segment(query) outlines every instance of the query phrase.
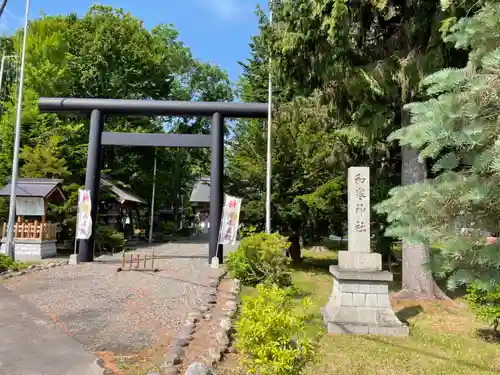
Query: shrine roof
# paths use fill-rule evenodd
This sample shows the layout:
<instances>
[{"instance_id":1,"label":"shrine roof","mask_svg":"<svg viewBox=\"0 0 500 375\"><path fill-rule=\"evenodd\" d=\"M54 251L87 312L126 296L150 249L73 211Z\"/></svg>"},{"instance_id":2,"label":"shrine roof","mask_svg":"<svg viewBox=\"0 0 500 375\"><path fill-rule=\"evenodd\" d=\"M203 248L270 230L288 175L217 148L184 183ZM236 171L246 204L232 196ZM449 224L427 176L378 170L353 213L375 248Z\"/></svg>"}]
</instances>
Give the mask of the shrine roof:
<instances>
[{"instance_id":1,"label":"shrine roof","mask_svg":"<svg viewBox=\"0 0 500 375\"><path fill-rule=\"evenodd\" d=\"M201 203L205 203L210 202L210 177L205 177L197 180L193 188L190 198L190 202Z\"/></svg>"},{"instance_id":2,"label":"shrine roof","mask_svg":"<svg viewBox=\"0 0 500 375\"><path fill-rule=\"evenodd\" d=\"M107 175L101 175L101 187L110 189L111 191L116 197L119 203L122 204L126 202L131 202L141 204L146 204L147 202L142 198L137 195L129 189L125 187L118 182L113 180Z\"/></svg>"},{"instance_id":3,"label":"shrine roof","mask_svg":"<svg viewBox=\"0 0 500 375\"><path fill-rule=\"evenodd\" d=\"M64 195L60 189L60 186L64 180L60 179L30 178L18 178L16 186L16 197L30 197L47 198L51 196L54 192L58 190L64 198ZM11 182L9 181L7 185L0 189L0 197L9 197L11 193Z\"/></svg>"}]
</instances>

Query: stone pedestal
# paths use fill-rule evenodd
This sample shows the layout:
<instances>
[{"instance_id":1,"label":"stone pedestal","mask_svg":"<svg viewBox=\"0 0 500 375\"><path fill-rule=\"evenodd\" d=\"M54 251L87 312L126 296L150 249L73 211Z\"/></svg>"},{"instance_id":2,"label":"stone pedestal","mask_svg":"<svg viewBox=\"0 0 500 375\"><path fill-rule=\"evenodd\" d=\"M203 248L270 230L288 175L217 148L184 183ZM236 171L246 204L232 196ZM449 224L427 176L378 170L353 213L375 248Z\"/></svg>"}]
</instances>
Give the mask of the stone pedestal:
<instances>
[{"instance_id":1,"label":"stone pedestal","mask_svg":"<svg viewBox=\"0 0 500 375\"><path fill-rule=\"evenodd\" d=\"M366 252L346 251L339 251L338 255L339 265L341 265L342 269L346 269L362 271L380 271L382 268L382 261L381 254L377 253Z\"/></svg>"},{"instance_id":2,"label":"stone pedestal","mask_svg":"<svg viewBox=\"0 0 500 375\"><path fill-rule=\"evenodd\" d=\"M392 336L406 336L410 333L408 326L400 322L392 309L389 297L388 284L393 278L393 274L386 271L367 271L343 269L337 266L330 266L330 271L333 276L333 291L328 303L322 310L324 322L330 334L372 334Z\"/></svg>"},{"instance_id":3,"label":"stone pedestal","mask_svg":"<svg viewBox=\"0 0 500 375\"><path fill-rule=\"evenodd\" d=\"M41 260L47 258L56 257L57 255L56 240L24 239L18 239L17 237L14 241L15 245L14 249L15 253L15 260L24 261ZM6 245L7 238L2 238L1 252L5 255L7 252L7 243Z\"/></svg>"},{"instance_id":4,"label":"stone pedestal","mask_svg":"<svg viewBox=\"0 0 500 375\"><path fill-rule=\"evenodd\" d=\"M392 309L389 297L388 284L393 278L393 274L382 270L381 254L371 252L370 236L370 178L369 167L350 167L348 173L348 251L341 251L338 256L339 266L330 266L330 271L333 276L333 291L328 303L322 310L324 321L329 333L370 334L377 334L395 336L406 336L410 333L408 327L400 322Z\"/></svg>"}]
</instances>

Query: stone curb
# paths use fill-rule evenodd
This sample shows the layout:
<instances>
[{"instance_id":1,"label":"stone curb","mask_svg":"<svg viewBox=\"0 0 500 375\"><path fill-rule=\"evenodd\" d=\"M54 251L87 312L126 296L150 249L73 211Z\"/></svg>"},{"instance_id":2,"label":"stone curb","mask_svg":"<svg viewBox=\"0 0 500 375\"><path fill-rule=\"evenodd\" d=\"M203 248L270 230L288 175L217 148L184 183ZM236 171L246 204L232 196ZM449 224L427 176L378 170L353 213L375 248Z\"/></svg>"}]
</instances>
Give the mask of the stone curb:
<instances>
[{"instance_id":1,"label":"stone curb","mask_svg":"<svg viewBox=\"0 0 500 375\"><path fill-rule=\"evenodd\" d=\"M212 278L208 285L208 290L205 294L205 299L199 306L189 313L187 314L186 319L179 333L172 346L165 356L163 365L161 367L161 373L164 375L177 375L180 373L179 366L182 363L186 348L192 340L198 324L202 318L207 319L211 317L210 312L217 301L217 290L220 283L227 273L225 269L219 276Z\"/></svg>"},{"instance_id":2,"label":"stone curb","mask_svg":"<svg viewBox=\"0 0 500 375\"><path fill-rule=\"evenodd\" d=\"M222 307L224 318L221 319L219 325L219 329L215 334L217 345L208 349L208 358L212 366L217 365L222 359L223 355L229 351L230 345L233 337L232 336L234 332L233 325L233 321L238 309L240 289L241 285L239 279L232 279L232 283L228 300L223 308ZM186 374L189 375L188 371Z\"/></svg>"},{"instance_id":3,"label":"stone curb","mask_svg":"<svg viewBox=\"0 0 500 375\"><path fill-rule=\"evenodd\" d=\"M16 271L14 270L8 270L0 273L0 280L5 280L10 278L19 276L39 271L46 270L60 266L68 265L68 261L61 261L59 262L52 262L43 264L35 265L31 265L26 269Z\"/></svg>"}]
</instances>

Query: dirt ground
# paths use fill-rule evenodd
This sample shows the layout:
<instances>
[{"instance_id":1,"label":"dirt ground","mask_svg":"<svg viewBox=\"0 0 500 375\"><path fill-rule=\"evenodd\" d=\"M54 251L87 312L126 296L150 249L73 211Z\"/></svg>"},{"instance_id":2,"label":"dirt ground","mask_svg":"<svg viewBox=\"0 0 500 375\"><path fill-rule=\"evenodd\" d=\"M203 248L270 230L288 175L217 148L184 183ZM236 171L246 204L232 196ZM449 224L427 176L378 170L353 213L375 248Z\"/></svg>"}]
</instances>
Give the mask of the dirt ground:
<instances>
[{"instance_id":1,"label":"dirt ground","mask_svg":"<svg viewBox=\"0 0 500 375\"><path fill-rule=\"evenodd\" d=\"M7 288L33 304L54 321L70 336L83 345L87 350L100 355L109 367L120 373L120 362L130 358L135 358L151 362L161 361L164 354L179 330L187 314L204 301L210 280L220 274L220 269L211 269L207 263L208 245L195 242L171 243L134 251L133 254L156 254L155 267L159 267L159 272L116 271L121 264L121 254L100 257L97 262L70 266L57 267L10 279L3 283Z\"/></svg>"}]
</instances>

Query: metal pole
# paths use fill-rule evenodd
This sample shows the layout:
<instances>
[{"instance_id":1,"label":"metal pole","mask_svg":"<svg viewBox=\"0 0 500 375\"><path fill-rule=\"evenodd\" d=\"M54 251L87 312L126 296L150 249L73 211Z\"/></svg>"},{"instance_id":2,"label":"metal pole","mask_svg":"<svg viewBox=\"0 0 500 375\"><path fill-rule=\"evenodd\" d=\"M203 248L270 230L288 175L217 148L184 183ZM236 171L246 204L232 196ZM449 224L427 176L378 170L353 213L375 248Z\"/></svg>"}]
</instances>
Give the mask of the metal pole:
<instances>
[{"instance_id":1,"label":"metal pole","mask_svg":"<svg viewBox=\"0 0 500 375\"><path fill-rule=\"evenodd\" d=\"M104 126L104 114L99 110L93 110L91 115L89 141L85 183L85 189L90 191L91 203L91 215L92 229L90 239L80 239L79 244L79 262L92 262L94 255L94 248L97 219L100 182L101 142L102 134Z\"/></svg>"},{"instance_id":2,"label":"metal pole","mask_svg":"<svg viewBox=\"0 0 500 375\"><path fill-rule=\"evenodd\" d=\"M215 113L212 117L212 126L211 130L212 138L211 167L210 196L210 217L209 240L209 265L213 257L218 256L219 260L219 264L223 264L223 245L219 245L219 232L222 212L223 198L223 165L224 143L224 121L221 113Z\"/></svg>"},{"instance_id":3,"label":"metal pole","mask_svg":"<svg viewBox=\"0 0 500 375\"><path fill-rule=\"evenodd\" d=\"M2 94L3 82L4 73L5 67L5 62L7 58L15 57L15 55L5 55L5 52L2 56L2 58L0 66L0 95Z\"/></svg>"},{"instance_id":4,"label":"metal pole","mask_svg":"<svg viewBox=\"0 0 500 375\"><path fill-rule=\"evenodd\" d=\"M18 84L18 96L16 117L15 134L12 169L11 189L7 235L7 254L13 259L15 259L15 255L13 245L13 233L15 222L15 217L16 211L15 207L16 199L16 191L18 174L20 143L20 138L22 114L23 87L24 83L24 75L25 61L28 27L28 23L30 4L30 0L26 0L26 7L24 23L24 29L22 53L21 59L20 78Z\"/></svg>"},{"instance_id":5,"label":"metal pole","mask_svg":"<svg viewBox=\"0 0 500 375\"><path fill-rule=\"evenodd\" d=\"M180 224L180 230L184 229L183 228L184 221L185 215L184 205L183 200L183 194L180 194L181 208L182 208Z\"/></svg>"},{"instance_id":6,"label":"metal pole","mask_svg":"<svg viewBox=\"0 0 500 375\"><path fill-rule=\"evenodd\" d=\"M267 129L267 139L266 182L266 214L265 229L266 233L271 234L271 193L272 161L272 154L271 150L272 144L272 128L271 124L272 120L272 86L271 65L272 61L270 56L269 59L269 64L268 87L268 106ZM270 0L269 3L270 13L269 18L271 26L273 14L272 9L272 0Z\"/></svg>"},{"instance_id":7,"label":"metal pole","mask_svg":"<svg viewBox=\"0 0 500 375\"><path fill-rule=\"evenodd\" d=\"M2 58L0 68L0 96L2 93L2 88L4 72L5 62L6 57L5 52L2 56Z\"/></svg>"},{"instance_id":8,"label":"metal pole","mask_svg":"<svg viewBox=\"0 0 500 375\"><path fill-rule=\"evenodd\" d=\"M154 215L155 195L156 179L157 159L157 148L155 148L154 164L153 173L153 185L152 190L151 211L150 223L149 236L149 243L152 243L153 233L153 225Z\"/></svg>"}]
</instances>

